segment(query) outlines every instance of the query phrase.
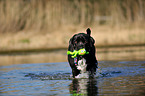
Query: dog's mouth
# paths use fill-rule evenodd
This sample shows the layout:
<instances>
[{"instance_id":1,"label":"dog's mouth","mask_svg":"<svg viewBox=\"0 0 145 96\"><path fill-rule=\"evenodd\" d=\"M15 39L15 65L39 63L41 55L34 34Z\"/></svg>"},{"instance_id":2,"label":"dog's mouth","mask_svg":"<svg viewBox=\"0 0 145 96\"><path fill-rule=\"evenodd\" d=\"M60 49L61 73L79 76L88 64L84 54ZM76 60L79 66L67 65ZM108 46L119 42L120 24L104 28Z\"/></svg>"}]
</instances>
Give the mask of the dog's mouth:
<instances>
[{"instance_id":1,"label":"dog's mouth","mask_svg":"<svg viewBox=\"0 0 145 96\"><path fill-rule=\"evenodd\" d=\"M79 50L84 48L85 50L85 44L78 44L75 46L75 50Z\"/></svg>"}]
</instances>

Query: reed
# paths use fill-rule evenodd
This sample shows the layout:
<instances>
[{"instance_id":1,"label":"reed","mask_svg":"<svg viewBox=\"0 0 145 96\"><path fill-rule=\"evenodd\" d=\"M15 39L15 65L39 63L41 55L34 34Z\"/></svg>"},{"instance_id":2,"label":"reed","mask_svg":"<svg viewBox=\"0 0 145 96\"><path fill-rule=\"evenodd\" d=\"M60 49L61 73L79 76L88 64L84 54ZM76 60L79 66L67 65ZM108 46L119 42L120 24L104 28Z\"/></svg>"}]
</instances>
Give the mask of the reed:
<instances>
[{"instance_id":1,"label":"reed","mask_svg":"<svg viewBox=\"0 0 145 96\"><path fill-rule=\"evenodd\" d=\"M136 26L145 25L145 0L0 0L0 33L11 32L16 32L22 30L26 30L40 31L46 31L52 32L52 29L53 30L65 27L69 25L72 26L92 26L105 25L117 27L119 26L132 24L136 24Z\"/></svg>"}]
</instances>

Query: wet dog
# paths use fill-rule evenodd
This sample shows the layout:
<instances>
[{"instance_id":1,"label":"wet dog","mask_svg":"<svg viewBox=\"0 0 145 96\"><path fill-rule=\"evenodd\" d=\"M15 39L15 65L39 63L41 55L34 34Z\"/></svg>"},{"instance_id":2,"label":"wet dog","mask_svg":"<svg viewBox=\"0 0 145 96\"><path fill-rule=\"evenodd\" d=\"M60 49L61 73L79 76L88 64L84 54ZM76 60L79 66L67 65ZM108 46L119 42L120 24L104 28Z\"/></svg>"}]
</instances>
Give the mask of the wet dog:
<instances>
[{"instance_id":1,"label":"wet dog","mask_svg":"<svg viewBox=\"0 0 145 96\"><path fill-rule=\"evenodd\" d=\"M86 33L80 33L76 34L69 40L69 44L68 51L74 52L72 51L76 50L77 51L81 49L85 49L88 53L89 51L89 54L82 55L78 55L74 58L71 57L73 56L69 54L68 57L68 61L72 70L73 78L76 78L79 74L83 72L83 73L87 72L89 75L90 76L94 76L94 74L95 74L98 63L96 59L95 52L95 45L94 47L95 40L90 36L91 32L91 30L89 28L85 31L88 33L84 34Z\"/></svg>"}]
</instances>

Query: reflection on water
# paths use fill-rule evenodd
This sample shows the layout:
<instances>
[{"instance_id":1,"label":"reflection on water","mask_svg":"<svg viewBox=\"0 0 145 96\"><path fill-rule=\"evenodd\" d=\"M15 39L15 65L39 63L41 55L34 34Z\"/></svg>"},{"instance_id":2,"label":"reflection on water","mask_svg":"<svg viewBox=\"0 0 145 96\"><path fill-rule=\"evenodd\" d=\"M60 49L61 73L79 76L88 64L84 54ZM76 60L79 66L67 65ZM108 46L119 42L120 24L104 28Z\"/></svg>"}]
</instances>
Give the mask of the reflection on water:
<instances>
[{"instance_id":1,"label":"reflection on water","mask_svg":"<svg viewBox=\"0 0 145 96\"><path fill-rule=\"evenodd\" d=\"M145 84L144 79L145 81L145 75L143 76L136 76L134 77L130 76L110 78L105 78L101 79L104 81L98 82L98 84L99 88L102 88L98 90L102 91L101 92L100 95L105 95L105 94L107 95L108 94L112 96L112 95L117 94L121 96L127 95L132 96L144 96L145 94Z\"/></svg>"},{"instance_id":2,"label":"reflection on water","mask_svg":"<svg viewBox=\"0 0 145 96\"><path fill-rule=\"evenodd\" d=\"M31 53L25 53L9 54L1 54L0 57L0 65L4 65L19 64L23 64L38 63L42 63L59 62L67 62L67 53L66 55L67 50L56 50L58 51L47 52ZM142 47L130 47L114 48L98 48L97 51L97 59L100 61L106 61L111 60L115 61L119 60L123 60L130 61L128 60L134 61L139 60L137 61L144 60L145 60L145 46L140 46Z\"/></svg>"},{"instance_id":3,"label":"reflection on water","mask_svg":"<svg viewBox=\"0 0 145 96\"><path fill-rule=\"evenodd\" d=\"M85 96L83 95L88 96L97 96L98 92L98 90L97 79L73 79L71 84L70 85L69 91L70 89L70 94L73 94L75 96L79 96L80 95Z\"/></svg>"},{"instance_id":4,"label":"reflection on water","mask_svg":"<svg viewBox=\"0 0 145 96\"><path fill-rule=\"evenodd\" d=\"M59 51L46 52L30 53L24 53L12 54L8 54L0 55L0 65L4 65L19 64L24 64L37 63L41 63L56 62L65 62L67 61L66 50L61 50Z\"/></svg>"},{"instance_id":5,"label":"reflection on water","mask_svg":"<svg viewBox=\"0 0 145 96\"><path fill-rule=\"evenodd\" d=\"M145 60L145 46L141 46L139 47L125 47L119 48L121 47L115 48L104 48L99 50L97 55L98 59L98 60L105 61L110 60L108 61L112 60L114 61L115 59L115 61L119 60L123 61L121 60L125 61L123 60L130 61Z\"/></svg>"}]
</instances>

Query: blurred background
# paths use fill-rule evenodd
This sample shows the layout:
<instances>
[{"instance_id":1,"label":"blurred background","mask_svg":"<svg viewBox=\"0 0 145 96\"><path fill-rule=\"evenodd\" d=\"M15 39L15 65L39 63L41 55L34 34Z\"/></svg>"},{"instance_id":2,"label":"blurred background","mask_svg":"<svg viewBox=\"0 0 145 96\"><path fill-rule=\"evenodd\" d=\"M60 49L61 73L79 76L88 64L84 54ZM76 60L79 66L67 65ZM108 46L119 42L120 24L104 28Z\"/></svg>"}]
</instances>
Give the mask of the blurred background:
<instances>
[{"instance_id":1,"label":"blurred background","mask_svg":"<svg viewBox=\"0 0 145 96\"><path fill-rule=\"evenodd\" d=\"M145 60L145 4L145 0L0 0L0 65L18 64L27 63L65 62L67 62L67 57L66 53L69 39L76 33L85 32L88 27L93 31L91 35L95 40L95 45L97 49L97 56L98 60Z\"/></svg>"}]
</instances>

